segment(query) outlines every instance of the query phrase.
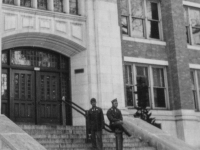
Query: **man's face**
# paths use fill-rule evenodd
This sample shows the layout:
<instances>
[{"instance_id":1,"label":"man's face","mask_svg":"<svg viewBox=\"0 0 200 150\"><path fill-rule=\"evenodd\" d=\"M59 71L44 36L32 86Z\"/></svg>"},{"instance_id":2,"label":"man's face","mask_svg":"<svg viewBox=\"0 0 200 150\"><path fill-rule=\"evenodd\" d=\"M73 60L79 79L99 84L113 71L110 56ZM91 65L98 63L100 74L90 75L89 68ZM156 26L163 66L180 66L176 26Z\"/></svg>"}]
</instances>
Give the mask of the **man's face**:
<instances>
[{"instance_id":1,"label":"man's face","mask_svg":"<svg viewBox=\"0 0 200 150\"><path fill-rule=\"evenodd\" d=\"M94 101L91 102L92 107L95 107L96 106L96 102Z\"/></svg>"},{"instance_id":2,"label":"man's face","mask_svg":"<svg viewBox=\"0 0 200 150\"><path fill-rule=\"evenodd\" d=\"M113 102L113 107L117 108L118 106L118 102L116 101Z\"/></svg>"}]
</instances>

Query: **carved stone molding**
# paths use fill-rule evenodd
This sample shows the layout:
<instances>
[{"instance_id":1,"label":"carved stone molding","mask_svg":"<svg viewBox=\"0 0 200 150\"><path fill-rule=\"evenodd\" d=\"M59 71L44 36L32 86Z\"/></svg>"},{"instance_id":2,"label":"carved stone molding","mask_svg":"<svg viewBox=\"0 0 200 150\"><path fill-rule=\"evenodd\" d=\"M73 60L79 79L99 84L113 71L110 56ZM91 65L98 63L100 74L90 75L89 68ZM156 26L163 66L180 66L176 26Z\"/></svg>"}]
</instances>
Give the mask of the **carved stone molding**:
<instances>
[{"instance_id":1,"label":"carved stone molding","mask_svg":"<svg viewBox=\"0 0 200 150\"><path fill-rule=\"evenodd\" d=\"M23 33L17 34L10 36L4 37L2 40L2 50L16 47L29 46L35 47L39 47L55 51L67 56L70 57L80 52L85 50L85 48L79 45L74 42L59 36L50 34L42 33L29 32L27 33Z\"/></svg>"}]
</instances>

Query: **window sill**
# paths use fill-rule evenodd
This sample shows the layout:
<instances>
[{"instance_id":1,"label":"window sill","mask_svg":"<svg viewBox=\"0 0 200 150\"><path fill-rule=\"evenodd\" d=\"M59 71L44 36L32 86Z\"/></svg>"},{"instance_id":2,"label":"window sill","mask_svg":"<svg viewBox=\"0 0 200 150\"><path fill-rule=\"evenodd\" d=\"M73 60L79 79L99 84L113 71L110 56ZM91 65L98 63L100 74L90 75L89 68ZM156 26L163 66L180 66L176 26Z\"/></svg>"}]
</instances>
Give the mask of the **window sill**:
<instances>
[{"instance_id":1,"label":"window sill","mask_svg":"<svg viewBox=\"0 0 200 150\"><path fill-rule=\"evenodd\" d=\"M136 38L124 36L123 37L122 39L124 40L136 42L145 43L157 45L161 45L166 46L166 42L157 40L145 39Z\"/></svg>"},{"instance_id":2,"label":"window sill","mask_svg":"<svg viewBox=\"0 0 200 150\"><path fill-rule=\"evenodd\" d=\"M153 108L147 107L148 110L153 111L165 110L165 111L169 109L165 108L157 107ZM127 109L133 110L137 110L137 108L133 106L126 106Z\"/></svg>"},{"instance_id":3,"label":"window sill","mask_svg":"<svg viewBox=\"0 0 200 150\"><path fill-rule=\"evenodd\" d=\"M200 46L194 45L187 45L188 50L189 49L196 50L200 50Z\"/></svg>"}]
</instances>

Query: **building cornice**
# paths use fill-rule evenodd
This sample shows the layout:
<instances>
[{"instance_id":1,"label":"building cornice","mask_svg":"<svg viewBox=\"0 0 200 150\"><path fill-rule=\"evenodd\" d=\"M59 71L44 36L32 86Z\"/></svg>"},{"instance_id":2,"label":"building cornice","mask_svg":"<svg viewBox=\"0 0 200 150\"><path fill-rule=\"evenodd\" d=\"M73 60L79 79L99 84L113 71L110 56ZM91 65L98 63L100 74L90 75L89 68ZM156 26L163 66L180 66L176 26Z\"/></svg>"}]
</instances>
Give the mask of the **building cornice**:
<instances>
[{"instance_id":1,"label":"building cornice","mask_svg":"<svg viewBox=\"0 0 200 150\"><path fill-rule=\"evenodd\" d=\"M12 5L4 4L2 4L2 8L3 10L14 11L26 13L31 14L43 16L50 17L52 17L64 19L68 19L72 20L85 22L86 21L86 17L84 16L73 15L64 13L55 12L47 10L43 10L32 8L25 7Z\"/></svg>"}]
</instances>

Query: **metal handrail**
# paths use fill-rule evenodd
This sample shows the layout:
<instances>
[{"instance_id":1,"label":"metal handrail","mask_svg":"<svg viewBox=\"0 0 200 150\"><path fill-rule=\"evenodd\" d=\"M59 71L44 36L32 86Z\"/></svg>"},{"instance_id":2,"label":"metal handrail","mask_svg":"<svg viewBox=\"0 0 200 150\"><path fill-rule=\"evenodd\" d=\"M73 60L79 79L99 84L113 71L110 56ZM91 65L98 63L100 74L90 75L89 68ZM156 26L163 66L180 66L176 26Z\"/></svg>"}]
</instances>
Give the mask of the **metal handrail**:
<instances>
[{"instance_id":1,"label":"metal handrail","mask_svg":"<svg viewBox=\"0 0 200 150\"><path fill-rule=\"evenodd\" d=\"M62 100L60 101L66 104L75 110L86 118L86 142L90 141L89 140L89 136L88 121L88 113L87 112L89 111L87 111L75 103L69 100ZM113 133L113 131L111 130L109 125L105 123L104 124L104 130L106 130L108 132Z\"/></svg>"}]
</instances>

